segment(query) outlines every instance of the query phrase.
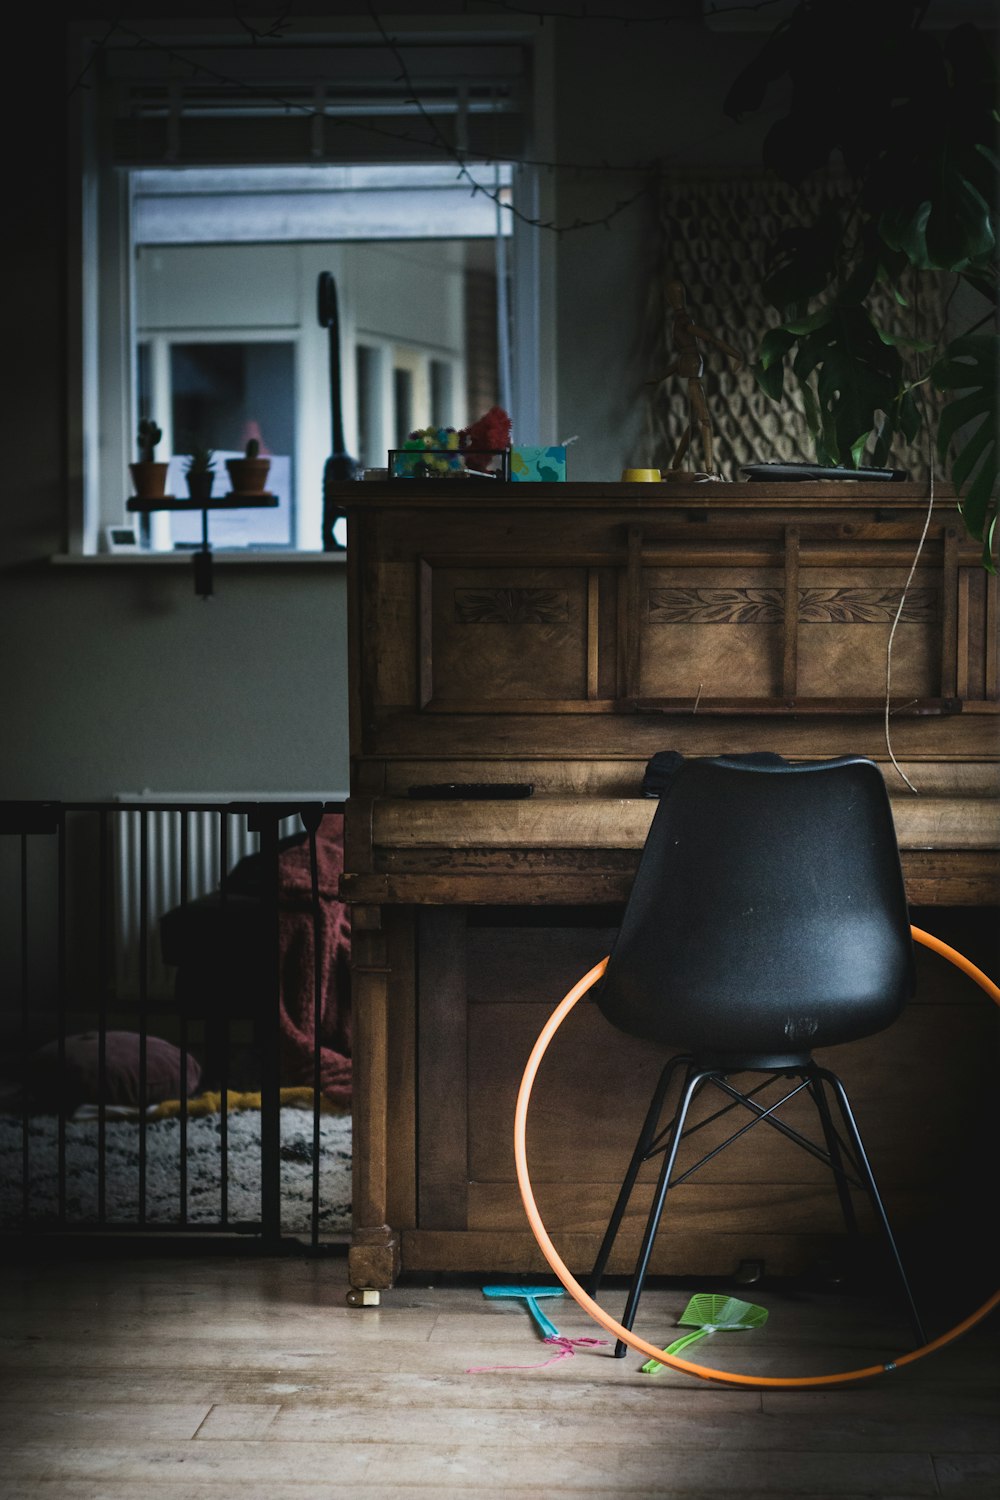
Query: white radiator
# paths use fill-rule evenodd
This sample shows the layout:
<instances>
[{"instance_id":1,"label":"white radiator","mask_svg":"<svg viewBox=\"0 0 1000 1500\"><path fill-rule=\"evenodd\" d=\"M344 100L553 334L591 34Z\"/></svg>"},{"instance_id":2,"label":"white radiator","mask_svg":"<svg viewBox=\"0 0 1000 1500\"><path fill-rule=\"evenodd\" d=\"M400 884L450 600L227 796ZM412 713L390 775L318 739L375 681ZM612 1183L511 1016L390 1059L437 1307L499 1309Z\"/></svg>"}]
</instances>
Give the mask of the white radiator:
<instances>
[{"instance_id":1,"label":"white radiator","mask_svg":"<svg viewBox=\"0 0 1000 1500\"><path fill-rule=\"evenodd\" d=\"M136 998L140 995L141 935L143 892L143 819L145 824L147 995L151 1002L172 997L176 970L163 964L160 953L158 922L161 916L185 899L189 901L218 888L221 878L244 856L258 851L259 835L248 831L246 814L223 814L217 810L173 811L143 809L143 804L246 801L277 801L288 802L320 800L298 794L249 796L244 794L202 796L120 795L121 810L113 816L115 956L116 993L121 998ZM296 815L279 822L279 838L301 830L302 824Z\"/></svg>"}]
</instances>

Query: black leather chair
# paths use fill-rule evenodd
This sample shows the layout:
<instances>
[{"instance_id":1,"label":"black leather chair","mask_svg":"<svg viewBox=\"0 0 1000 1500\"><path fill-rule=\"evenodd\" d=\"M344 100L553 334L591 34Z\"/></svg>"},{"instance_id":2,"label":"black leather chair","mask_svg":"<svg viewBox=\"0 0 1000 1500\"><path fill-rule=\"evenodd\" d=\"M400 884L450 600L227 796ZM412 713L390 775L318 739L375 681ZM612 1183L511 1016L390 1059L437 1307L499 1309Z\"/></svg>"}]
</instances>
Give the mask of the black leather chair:
<instances>
[{"instance_id":1,"label":"black leather chair","mask_svg":"<svg viewBox=\"0 0 1000 1500\"><path fill-rule=\"evenodd\" d=\"M631 1330L668 1191L747 1130L765 1123L823 1161L832 1171L849 1235L859 1231L850 1189L861 1186L872 1203L919 1344L927 1341L857 1125L841 1079L811 1058L813 1049L863 1038L892 1025L914 992L914 965L908 913L891 810L882 775L873 761L853 756L805 765L720 758L685 761L670 777L658 806L605 974L594 994L605 1019L626 1033L679 1049L662 1071L589 1281L595 1296L642 1163L662 1152L661 1167L622 1322ZM700 1127L687 1125L691 1101L704 1089L720 1093L724 1112L738 1111L742 1127L677 1178L678 1147ZM765 1101L773 1084L788 1098L804 1090L816 1107L822 1145L782 1121ZM671 1119L659 1126L674 1076L680 1075L680 1095Z\"/></svg>"}]
</instances>

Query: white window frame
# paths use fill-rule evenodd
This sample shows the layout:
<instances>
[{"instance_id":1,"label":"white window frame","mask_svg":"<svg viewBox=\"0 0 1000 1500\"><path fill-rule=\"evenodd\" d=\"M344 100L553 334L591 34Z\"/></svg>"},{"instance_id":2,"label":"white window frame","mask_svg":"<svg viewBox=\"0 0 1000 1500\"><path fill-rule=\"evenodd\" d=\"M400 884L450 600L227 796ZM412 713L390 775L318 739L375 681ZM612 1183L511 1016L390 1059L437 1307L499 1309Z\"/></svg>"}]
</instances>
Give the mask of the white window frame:
<instances>
[{"instance_id":1,"label":"white window frame","mask_svg":"<svg viewBox=\"0 0 1000 1500\"><path fill-rule=\"evenodd\" d=\"M363 466L379 467L381 455L387 451L393 423L392 382L392 347L379 335L370 334L362 329L358 331L354 344L355 353L353 375L355 386L356 445L354 450ZM370 388L367 393L371 426L367 447L363 451L360 436L360 419L361 395L357 377L357 353L362 348L368 351L372 359Z\"/></svg>"},{"instance_id":2,"label":"white window frame","mask_svg":"<svg viewBox=\"0 0 1000 1500\"><path fill-rule=\"evenodd\" d=\"M98 553L106 527L126 520L125 500L130 492L128 464L135 459L136 398L135 320L129 171L101 166L98 148L99 123L93 91L78 88L72 96L70 113L71 161L79 167L79 180L70 177L68 407L69 485L67 500L66 551L76 555ZM556 236L529 221L551 221L555 191L551 172L517 165L512 182L513 228L510 247L512 292L511 411L514 439L525 444L556 442L555 274ZM549 28L539 26L526 36L520 22L507 28L533 46L533 152L537 159L552 159L553 49ZM71 59L71 73L82 68L90 28L76 28L76 57ZM345 398L353 388L353 359L344 368ZM495 32L501 22L493 17L488 28ZM307 378L296 362L297 378Z\"/></svg>"}]
</instances>

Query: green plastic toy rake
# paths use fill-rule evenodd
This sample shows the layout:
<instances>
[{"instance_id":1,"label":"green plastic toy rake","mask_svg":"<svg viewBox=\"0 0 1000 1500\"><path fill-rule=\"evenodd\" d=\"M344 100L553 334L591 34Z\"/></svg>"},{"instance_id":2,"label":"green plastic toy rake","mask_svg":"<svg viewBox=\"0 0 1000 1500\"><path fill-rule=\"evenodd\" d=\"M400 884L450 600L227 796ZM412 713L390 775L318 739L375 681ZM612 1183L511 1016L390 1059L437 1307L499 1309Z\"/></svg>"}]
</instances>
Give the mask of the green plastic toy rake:
<instances>
[{"instance_id":1,"label":"green plastic toy rake","mask_svg":"<svg viewBox=\"0 0 1000 1500\"><path fill-rule=\"evenodd\" d=\"M694 1327L696 1331L685 1335L671 1343L664 1351L670 1355L677 1354L701 1338L717 1331L750 1329L762 1326L767 1320L769 1312L763 1307L724 1295L699 1293L692 1296L678 1321L679 1326ZM650 1359L641 1368L643 1373L655 1373L664 1367L661 1361Z\"/></svg>"}]
</instances>

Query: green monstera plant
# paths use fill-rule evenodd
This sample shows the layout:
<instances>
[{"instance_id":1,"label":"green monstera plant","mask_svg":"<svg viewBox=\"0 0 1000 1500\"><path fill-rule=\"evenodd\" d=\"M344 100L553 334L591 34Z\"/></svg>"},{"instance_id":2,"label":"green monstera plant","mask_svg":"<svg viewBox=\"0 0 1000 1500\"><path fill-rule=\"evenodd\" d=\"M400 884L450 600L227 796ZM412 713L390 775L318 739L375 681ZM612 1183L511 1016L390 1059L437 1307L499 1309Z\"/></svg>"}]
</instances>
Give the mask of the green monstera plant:
<instances>
[{"instance_id":1,"label":"green monstera plant","mask_svg":"<svg viewBox=\"0 0 1000 1500\"><path fill-rule=\"evenodd\" d=\"M936 455L949 468L966 530L983 544L983 563L991 571L998 502L998 237L997 77L995 56L982 31L968 23L945 32L928 29L926 0L801 0L730 87L724 108L735 120L761 107L771 86L785 83L789 107L765 135L763 165L795 188L830 170L846 175L849 190L839 207L831 204L806 223L777 232L767 248L764 295L781 319L760 342L754 374L768 395L781 400L787 371L798 381L818 462L856 468L863 462L885 466L896 433L912 444L926 420L916 395L926 382L941 395L934 414ZM936 343L890 332L872 302L904 312L923 277L946 278L949 307L972 306L970 327Z\"/></svg>"}]
</instances>

